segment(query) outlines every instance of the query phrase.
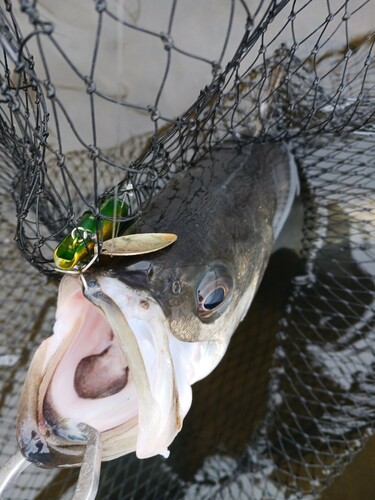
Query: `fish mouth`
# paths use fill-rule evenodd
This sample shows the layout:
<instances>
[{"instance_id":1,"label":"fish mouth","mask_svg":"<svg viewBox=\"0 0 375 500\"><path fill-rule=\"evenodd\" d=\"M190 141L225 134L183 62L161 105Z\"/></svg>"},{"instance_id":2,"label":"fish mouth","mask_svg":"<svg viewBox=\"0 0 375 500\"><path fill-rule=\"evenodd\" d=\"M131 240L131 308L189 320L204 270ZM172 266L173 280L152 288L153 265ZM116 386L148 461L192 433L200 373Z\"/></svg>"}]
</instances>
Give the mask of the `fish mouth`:
<instances>
[{"instance_id":1,"label":"fish mouth","mask_svg":"<svg viewBox=\"0 0 375 500\"><path fill-rule=\"evenodd\" d=\"M168 456L168 447L181 428L183 419L191 404L191 384L199 378L199 367L203 364L207 349L204 343L193 344L180 341L173 337L162 309L147 293L132 289L115 278L103 277L88 277L83 291L79 277L65 276L60 285L54 334L43 342L34 355L20 399L17 422L17 439L22 452L27 459L42 467L69 466L80 465L86 440L77 426L82 421L101 432L104 461L135 451L139 458L146 458L159 454Z\"/></svg>"}]
</instances>

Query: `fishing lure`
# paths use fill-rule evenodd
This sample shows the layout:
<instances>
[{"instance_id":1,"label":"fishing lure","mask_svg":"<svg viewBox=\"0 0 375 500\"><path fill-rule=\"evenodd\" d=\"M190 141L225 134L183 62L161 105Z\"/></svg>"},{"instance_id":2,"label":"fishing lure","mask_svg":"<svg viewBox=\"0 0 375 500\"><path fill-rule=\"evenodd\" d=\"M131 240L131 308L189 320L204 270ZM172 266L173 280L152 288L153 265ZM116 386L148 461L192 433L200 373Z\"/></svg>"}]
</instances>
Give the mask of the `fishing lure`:
<instances>
[{"instance_id":1,"label":"fishing lure","mask_svg":"<svg viewBox=\"0 0 375 500\"><path fill-rule=\"evenodd\" d=\"M117 219L124 217L128 214L128 205L124 202L111 197L104 201L100 207L100 214L108 219L100 219L87 212L79 219L75 228L63 240L56 248L54 252L54 260L56 268L64 272L70 271L80 264L86 264L80 271L84 272L96 259L98 253L97 242L101 240L101 254L112 256L127 256L145 254L159 250L174 243L178 237L174 234L166 233L154 233L132 234L116 237L120 230L120 225L125 225Z\"/></svg>"},{"instance_id":2,"label":"fishing lure","mask_svg":"<svg viewBox=\"0 0 375 500\"><path fill-rule=\"evenodd\" d=\"M109 197L99 207L99 213L103 218L95 216L90 212L85 212L82 217L78 220L76 226L61 242L54 250L54 262L56 267L63 271L70 270L81 263L85 263L93 257L95 246L98 241L103 241L107 240L118 233L121 222L117 221L128 214L128 205L124 202L113 197Z\"/></svg>"}]
</instances>

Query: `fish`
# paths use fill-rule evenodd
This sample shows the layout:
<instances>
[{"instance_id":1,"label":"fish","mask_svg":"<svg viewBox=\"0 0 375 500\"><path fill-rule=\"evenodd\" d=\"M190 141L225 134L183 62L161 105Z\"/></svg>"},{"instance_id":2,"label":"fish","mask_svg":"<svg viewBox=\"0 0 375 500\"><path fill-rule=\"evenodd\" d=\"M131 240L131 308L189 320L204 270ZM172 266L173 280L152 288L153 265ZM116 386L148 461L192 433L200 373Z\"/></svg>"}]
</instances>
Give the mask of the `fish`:
<instances>
[{"instance_id":1,"label":"fish","mask_svg":"<svg viewBox=\"0 0 375 500\"><path fill-rule=\"evenodd\" d=\"M168 456L171 443L182 428L183 421L192 403L192 385L212 372L223 357L233 334L248 310L262 278L271 254L277 245L300 188L298 170L289 146L282 142L254 143L243 146L228 142L212 150L188 169L175 173L167 185L155 196L139 218L126 230L125 234L170 233L177 235L175 243L156 252L125 257L101 254L98 262L82 275L65 275L60 283L53 334L40 345L32 359L20 398L16 427L19 448L26 459L42 467L68 467L81 465L85 441L78 425L82 421L100 431L103 461L134 452L141 459L159 455Z\"/></svg>"}]
</instances>

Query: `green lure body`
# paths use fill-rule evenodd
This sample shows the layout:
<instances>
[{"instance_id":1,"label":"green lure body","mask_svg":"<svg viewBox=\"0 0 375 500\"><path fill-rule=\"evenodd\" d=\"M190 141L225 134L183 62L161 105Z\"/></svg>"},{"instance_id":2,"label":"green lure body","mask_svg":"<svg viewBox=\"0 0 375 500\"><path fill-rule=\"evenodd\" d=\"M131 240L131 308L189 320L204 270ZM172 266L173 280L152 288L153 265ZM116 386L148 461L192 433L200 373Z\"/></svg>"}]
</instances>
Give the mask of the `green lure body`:
<instances>
[{"instance_id":1,"label":"green lure body","mask_svg":"<svg viewBox=\"0 0 375 500\"><path fill-rule=\"evenodd\" d=\"M112 237L117 234L121 222L116 221L115 219L125 217L128 213L128 204L112 197L104 201L99 209L101 217L110 217L111 219L96 217L91 212L87 212L78 220L75 228L62 241L54 250L54 262L56 267L61 270L70 270L80 263L84 263L92 258L95 246L98 241L104 241Z\"/></svg>"}]
</instances>

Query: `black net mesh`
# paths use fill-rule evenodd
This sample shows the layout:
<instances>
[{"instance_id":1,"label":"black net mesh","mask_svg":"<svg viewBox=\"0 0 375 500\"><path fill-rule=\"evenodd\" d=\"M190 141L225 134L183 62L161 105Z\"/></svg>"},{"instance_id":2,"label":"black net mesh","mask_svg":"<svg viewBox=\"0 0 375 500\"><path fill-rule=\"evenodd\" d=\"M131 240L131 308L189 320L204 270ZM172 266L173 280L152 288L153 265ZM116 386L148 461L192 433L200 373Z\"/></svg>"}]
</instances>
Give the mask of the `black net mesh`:
<instances>
[{"instance_id":1,"label":"black net mesh","mask_svg":"<svg viewBox=\"0 0 375 500\"><path fill-rule=\"evenodd\" d=\"M375 169L374 115L375 109L374 36L375 6L373 0L219 1L77 1L3 1L0 11L1 71L0 77L1 233L1 415L0 438L3 460L15 450L14 423L18 397L31 356L43 338L51 334L57 285L36 271L53 276L52 250L73 228L84 211L89 210L100 220L100 203L112 194L130 204L128 219L138 216L155 193L175 172L185 168L228 139L244 145L252 141L288 141L300 168L302 187L303 235L299 253L281 250L273 256L260 289L248 315L236 333L223 362L208 378L194 386L193 406L167 460L158 457L141 461L131 455L103 465L99 498L305 498L322 493L361 449L372 433L374 420L375 316ZM29 469L22 475L12 494L14 498L56 498L70 495L78 472ZM375 485L366 490L373 499ZM23 256L17 253L14 235Z\"/></svg>"}]
</instances>

